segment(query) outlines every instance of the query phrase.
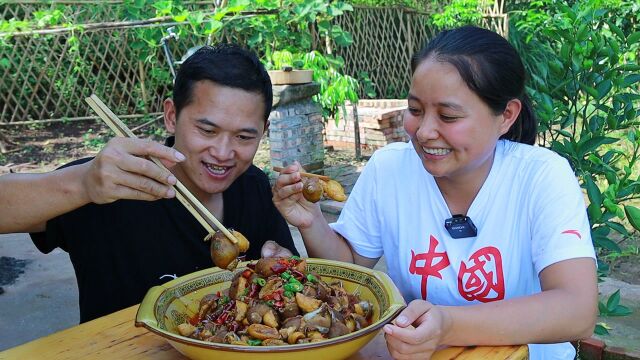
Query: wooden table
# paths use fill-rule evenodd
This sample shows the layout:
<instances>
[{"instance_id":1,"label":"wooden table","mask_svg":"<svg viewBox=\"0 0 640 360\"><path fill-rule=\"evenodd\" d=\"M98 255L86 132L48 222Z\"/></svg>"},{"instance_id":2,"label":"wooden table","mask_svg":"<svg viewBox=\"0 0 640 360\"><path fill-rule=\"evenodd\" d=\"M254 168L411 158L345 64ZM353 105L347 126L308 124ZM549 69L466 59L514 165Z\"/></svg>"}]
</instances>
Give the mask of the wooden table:
<instances>
[{"instance_id":1,"label":"wooden table","mask_svg":"<svg viewBox=\"0 0 640 360\"><path fill-rule=\"evenodd\" d=\"M45 358L49 360L75 359L187 359L172 347L162 338L149 332L145 329L133 326L138 305L114 313L7 350L0 353L0 360L11 359L36 359ZM526 345L520 346L476 347L454 347L441 350L434 354L432 360L459 359L502 359L519 360L528 358L528 350ZM381 330L375 339L348 360L391 359Z\"/></svg>"}]
</instances>

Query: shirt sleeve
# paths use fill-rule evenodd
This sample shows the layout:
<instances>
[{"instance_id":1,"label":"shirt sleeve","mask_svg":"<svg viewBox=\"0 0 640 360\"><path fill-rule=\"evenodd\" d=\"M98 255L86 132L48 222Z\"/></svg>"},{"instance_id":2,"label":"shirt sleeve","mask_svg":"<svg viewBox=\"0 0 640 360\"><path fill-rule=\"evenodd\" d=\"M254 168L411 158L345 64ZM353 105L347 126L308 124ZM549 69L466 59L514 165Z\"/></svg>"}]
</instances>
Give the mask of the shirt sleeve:
<instances>
[{"instance_id":1,"label":"shirt sleeve","mask_svg":"<svg viewBox=\"0 0 640 360\"><path fill-rule=\"evenodd\" d=\"M596 258L591 236L591 229L588 219L583 194L574 173L566 160L558 156L543 165L537 174L536 187L532 192L532 202L530 208L530 216L532 220L532 255L535 268L538 274L549 265L568 259L584 257Z\"/></svg>"},{"instance_id":2,"label":"shirt sleeve","mask_svg":"<svg viewBox=\"0 0 640 360\"><path fill-rule=\"evenodd\" d=\"M55 218L48 220L46 224L46 230L42 232L34 233L29 234L34 244L42 253L47 254L59 247L68 253L68 247L62 229L63 219L66 214L63 214ZM73 161L58 168L56 170L84 163L89 161L93 158L84 158Z\"/></svg>"},{"instance_id":3,"label":"shirt sleeve","mask_svg":"<svg viewBox=\"0 0 640 360\"><path fill-rule=\"evenodd\" d=\"M383 248L380 233L381 235L378 207L377 180L379 175L377 169L378 158L375 153L367 163L355 184L341 212L339 217L335 223L330 224L331 228L345 238L356 253L364 257L371 258L380 258L383 254Z\"/></svg>"}]
</instances>

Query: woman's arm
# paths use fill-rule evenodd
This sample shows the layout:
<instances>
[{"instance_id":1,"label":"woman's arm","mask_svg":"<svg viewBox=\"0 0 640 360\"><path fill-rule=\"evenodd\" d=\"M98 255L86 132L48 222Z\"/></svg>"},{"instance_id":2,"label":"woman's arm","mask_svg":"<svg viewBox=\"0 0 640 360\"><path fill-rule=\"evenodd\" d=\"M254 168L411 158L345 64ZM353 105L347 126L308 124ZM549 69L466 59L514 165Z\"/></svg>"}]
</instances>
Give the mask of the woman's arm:
<instances>
[{"instance_id":1,"label":"woman's arm","mask_svg":"<svg viewBox=\"0 0 640 360\"><path fill-rule=\"evenodd\" d=\"M432 353L438 345L506 345L536 343L552 343L580 339L590 336L594 327L597 313L597 286L595 261L591 258L577 258L558 262L547 267L539 274L543 292L529 296L470 306L436 306L424 301L413 301L396 320L396 325L385 326L390 351L394 357L420 353L424 355Z\"/></svg>"},{"instance_id":2,"label":"woman's arm","mask_svg":"<svg viewBox=\"0 0 640 360\"><path fill-rule=\"evenodd\" d=\"M350 247L347 241L329 226L321 211L319 204L307 201L302 194L301 166L296 161L294 164L283 169L276 181L273 191L273 202L285 219L292 225L298 228L302 236L309 256L346 262L353 263L371 268L377 263L378 259L373 259L360 256Z\"/></svg>"}]
</instances>

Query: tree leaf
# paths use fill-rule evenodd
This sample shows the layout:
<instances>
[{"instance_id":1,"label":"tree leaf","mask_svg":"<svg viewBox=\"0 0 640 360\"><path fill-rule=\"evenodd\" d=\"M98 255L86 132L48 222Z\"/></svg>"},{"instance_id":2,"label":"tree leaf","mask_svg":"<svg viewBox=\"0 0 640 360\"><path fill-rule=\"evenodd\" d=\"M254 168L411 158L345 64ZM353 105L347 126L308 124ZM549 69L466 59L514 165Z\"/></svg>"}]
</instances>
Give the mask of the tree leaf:
<instances>
[{"instance_id":1,"label":"tree leaf","mask_svg":"<svg viewBox=\"0 0 640 360\"><path fill-rule=\"evenodd\" d=\"M597 323L594 329L594 333L598 335L609 335L609 333L608 329L611 329L604 323Z\"/></svg>"},{"instance_id":2,"label":"tree leaf","mask_svg":"<svg viewBox=\"0 0 640 360\"><path fill-rule=\"evenodd\" d=\"M593 234L593 236L592 237L595 245L600 247L606 249L617 252L621 251L620 247L614 242L607 237L599 234Z\"/></svg>"},{"instance_id":3,"label":"tree leaf","mask_svg":"<svg viewBox=\"0 0 640 360\"><path fill-rule=\"evenodd\" d=\"M600 136L596 136L587 140L582 144L579 145L578 153L579 157L583 157L586 154L591 152L595 150L602 145L607 144L611 144L620 140L615 138L610 137Z\"/></svg>"},{"instance_id":4,"label":"tree leaf","mask_svg":"<svg viewBox=\"0 0 640 360\"><path fill-rule=\"evenodd\" d=\"M612 81L608 79L607 79L603 81L602 81L597 85L596 89L598 94L597 99L600 100L606 96L612 88Z\"/></svg>"},{"instance_id":5,"label":"tree leaf","mask_svg":"<svg viewBox=\"0 0 640 360\"><path fill-rule=\"evenodd\" d=\"M640 74L632 74L625 77L621 85L621 87L627 87L639 81L640 81Z\"/></svg>"},{"instance_id":6,"label":"tree leaf","mask_svg":"<svg viewBox=\"0 0 640 360\"><path fill-rule=\"evenodd\" d=\"M620 299L620 291L619 289L614 292L614 293L610 295L607 301L606 306L608 311L611 312L615 310L618 307Z\"/></svg>"},{"instance_id":7,"label":"tree leaf","mask_svg":"<svg viewBox=\"0 0 640 360\"><path fill-rule=\"evenodd\" d=\"M629 231L621 224L620 223L607 221L606 224L608 226L615 231L625 236L627 236L629 235Z\"/></svg>"},{"instance_id":8,"label":"tree leaf","mask_svg":"<svg viewBox=\"0 0 640 360\"><path fill-rule=\"evenodd\" d=\"M588 196L590 203L599 207L601 206L603 199L602 193L601 192L589 174L584 177L584 184L587 191Z\"/></svg>"},{"instance_id":9,"label":"tree leaf","mask_svg":"<svg viewBox=\"0 0 640 360\"><path fill-rule=\"evenodd\" d=\"M618 305L613 311L609 313L609 316L627 316L633 313L628 307L622 305Z\"/></svg>"},{"instance_id":10,"label":"tree leaf","mask_svg":"<svg viewBox=\"0 0 640 360\"><path fill-rule=\"evenodd\" d=\"M627 45L631 45L634 44L640 40L640 30L629 35L626 40L627 40Z\"/></svg>"},{"instance_id":11,"label":"tree leaf","mask_svg":"<svg viewBox=\"0 0 640 360\"><path fill-rule=\"evenodd\" d=\"M624 40L625 38L624 34L621 29L612 22L610 21L606 21L608 25L611 30L620 40Z\"/></svg>"},{"instance_id":12,"label":"tree leaf","mask_svg":"<svg viewBox=\"0 0 640 360\"><path fill-rule=\"evenodd\" d=\"M640 209L634 206L628 205L624 207L624 209L627 219L634 229L639 230L640 230Z\"/></svg>"}]
</instances>

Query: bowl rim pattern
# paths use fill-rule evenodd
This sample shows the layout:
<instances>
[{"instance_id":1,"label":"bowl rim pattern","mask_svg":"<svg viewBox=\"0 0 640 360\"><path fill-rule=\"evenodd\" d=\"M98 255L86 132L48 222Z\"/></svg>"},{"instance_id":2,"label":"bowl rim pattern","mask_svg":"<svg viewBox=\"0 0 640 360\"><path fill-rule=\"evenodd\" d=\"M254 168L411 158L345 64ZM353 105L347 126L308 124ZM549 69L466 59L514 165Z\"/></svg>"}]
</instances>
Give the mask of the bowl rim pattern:
<instances>
[{"instance_id":1,"label":"bowl rim pattern","mask_svg":"<svg viewBox=\"0 0 640 360\"><path fill-rule=\"evenodd\" d=\"M179 277L162 285L152 287L145 296L137 312L135 322L135 327L144 327L149 331L163 337L169 341L212 350L231 352L292 352L341 344L367 336L376 334L378 330L397 316L406 306L404 299L397 288L386 273L353 264L314 258L305 258L309 272L315 272L320 269L329 271L320 272L321 275L353 282L370 288L381 309L386 308L385 312L380 311L378 319L372 324L355 332L319 342L302 344L292 344L284 346L252 346L215 343L185 337L167 330L164 324L164 317L158 319L159 314L165 314L173 301L195 290L221 282L230 281L236 273L245 269L247 264L254 261L246 261L239 264L236 270L232 272L213 267Z\"/></svg>"}]
</instances>

